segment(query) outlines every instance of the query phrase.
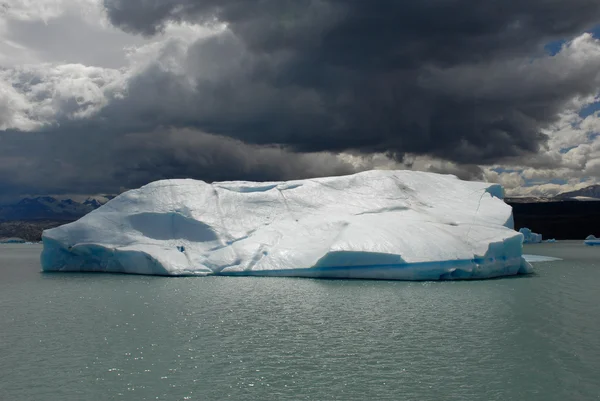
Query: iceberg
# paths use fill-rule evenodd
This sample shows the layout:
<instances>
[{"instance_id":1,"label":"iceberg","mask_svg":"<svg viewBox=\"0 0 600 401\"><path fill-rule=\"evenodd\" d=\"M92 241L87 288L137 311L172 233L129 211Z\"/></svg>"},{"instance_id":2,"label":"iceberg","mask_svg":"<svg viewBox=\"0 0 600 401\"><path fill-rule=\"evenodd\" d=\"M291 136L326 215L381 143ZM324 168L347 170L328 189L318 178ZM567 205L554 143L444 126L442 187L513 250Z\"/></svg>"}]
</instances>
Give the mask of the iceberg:
<instances>
[{"instance_id":1,"label":"iceberg","mask_svg":"<svg viewBox=\"0 0 600 401\"><path fill-rule=\"evenodd\" d=\"M542 241L542 236L543 235L532 232L529 228L521 228L518 232L522 233L524 238L523 243L541 243Z\"/></svg>"},{"instance_id":2,"label":"iceberg","mask_svg":"<svg viewBox=\"0 0 600 401\"><path fill-rule=\"evenodd\" d=\"M598 238L593 235L589 235L589 236L585 238L584 243L585 245L592 246L600 246L600 238Z\"/></svg>"},{"instance_id":3,"label":"iceberg","mask_svg":"<svg viewBox=\"0 0 600 401\"><path fill-rule=\"evenodd\" d=\"M208 183L190 179L163 180L123 193L75 222L44 231L41 263L44 271L88 271L172 276L193 275L270 276L415 280L478 279L531 273L531 266L522 256L522 235L513 229L512 208L503 201L503 188L496 184L462 181L454 176L420 172L387 170L364 172L352 175L280 182L253 182L237 181Z\"/></svg>"}]
</instances>

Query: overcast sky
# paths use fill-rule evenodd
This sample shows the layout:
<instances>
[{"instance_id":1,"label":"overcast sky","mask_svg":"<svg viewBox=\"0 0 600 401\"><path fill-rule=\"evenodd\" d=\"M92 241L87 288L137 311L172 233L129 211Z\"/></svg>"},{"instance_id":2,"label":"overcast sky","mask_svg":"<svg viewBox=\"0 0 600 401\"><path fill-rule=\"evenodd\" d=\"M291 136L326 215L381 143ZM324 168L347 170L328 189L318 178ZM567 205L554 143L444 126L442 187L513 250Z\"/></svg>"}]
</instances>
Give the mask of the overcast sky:
<instances>
[{"instance_id":1,"label":"overcast sky","mask_svg":"<svg viewBox=\"0 0 600 401\"><path fill-rule=\"evenodd\" d=\"M350 173L371 168L406 168L455 174L462 178L500 182L513 194L552 194L600 182L600 58L600 2L596 0L507 0L501 1L437 0L0 0L0 200L35 194L86 194L115 193L159 179L188 177L205 180L278 180Z\"/></svg>"}]
</instances>

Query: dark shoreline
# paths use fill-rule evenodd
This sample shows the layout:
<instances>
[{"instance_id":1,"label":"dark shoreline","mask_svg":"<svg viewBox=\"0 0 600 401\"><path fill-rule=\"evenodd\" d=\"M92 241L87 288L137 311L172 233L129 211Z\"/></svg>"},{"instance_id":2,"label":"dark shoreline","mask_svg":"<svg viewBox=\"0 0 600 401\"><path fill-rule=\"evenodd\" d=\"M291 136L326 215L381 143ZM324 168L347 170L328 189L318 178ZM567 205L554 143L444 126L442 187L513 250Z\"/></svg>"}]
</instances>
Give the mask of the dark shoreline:
<instances>
[{"instance_id":1,"label":"dark shoreline","mask_svg":"<svg viewBox=\"0 0 600 401\"><path fill-rule=\"evenodd\" d=\"M40 242L43 230L53 228L70 222L74 220L53 220L45 219L43 220L36 220L26 221L22 220L8 221L0 221L0 238L20 238L27 241L34 242Z\"/></svg>"},{"instance_id":2,"label":"dark shoreline","mask_svg":"<svg viewBox=\"0 0 600 401\"><path fill-rule=\"evenodd\" d=\"M521 203L507 203L513 207L513 213L516 230L525 227L530 228L533 232L542 234L544 239L573 240L580 239L582 240L590 234L600 235L600 201L561 201L559 202Z\"/></svg>"}]
</instances>

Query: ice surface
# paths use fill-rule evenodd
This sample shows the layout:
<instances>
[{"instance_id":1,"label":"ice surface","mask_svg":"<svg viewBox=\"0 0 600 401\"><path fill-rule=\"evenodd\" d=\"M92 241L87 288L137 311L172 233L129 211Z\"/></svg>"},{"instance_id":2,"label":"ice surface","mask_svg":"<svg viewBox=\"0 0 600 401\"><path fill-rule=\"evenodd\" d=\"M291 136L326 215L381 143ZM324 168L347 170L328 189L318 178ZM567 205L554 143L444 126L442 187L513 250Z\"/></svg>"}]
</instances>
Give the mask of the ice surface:
<instances>
[{"instance_id":1,"label":"ice surface","mask_svg":"<svg viewBox=\"0 0 600 401\"><path fill-rule=\"evenodd\" d=\"M522 257L522 235L513 230L512 208L502 201L503 188L495 184L462 181L453 176L409 171L370 171L354 175L283 182L218 182L211 184L190 179L158 181L121 195L76 222L44 232L42 262L44 271L93 271L164 275L242 275L425 280L485 278L531 272L531 266Z\"/></svg>"},{"instance_id":2,"label":"ice surface","mask_svg":"<svg viewBox=\"0 0 600 401\"><path fill-rule=\"evenodd\" d=\"M537 255L525 254L523 254L523 257L527 262L532 263L555 261L558 261L563 259L553 257Z\"/></svg>"},{"instance_id":3,"label":"ice surface","mask_svg":"<svg viewBox=\"0 0 600 401\"><path fill-rule=\"evenodd\" d=\"M600 246L600 238L598 238L593 235L589 235L584 241L584 244L590 246Z\"/></svg>"},{"instance_id":4,"label":"ice surface","mask_svg":"<svg viewBox=\"0 0 600 401\"><path fill-rule=\"evenodd\" d=\"M524 238L523 243L541 243L542 241L542 236L543 235L532 232L529 228L522 228L518 231L523 234Z\"/></svg>"}]
</instances>

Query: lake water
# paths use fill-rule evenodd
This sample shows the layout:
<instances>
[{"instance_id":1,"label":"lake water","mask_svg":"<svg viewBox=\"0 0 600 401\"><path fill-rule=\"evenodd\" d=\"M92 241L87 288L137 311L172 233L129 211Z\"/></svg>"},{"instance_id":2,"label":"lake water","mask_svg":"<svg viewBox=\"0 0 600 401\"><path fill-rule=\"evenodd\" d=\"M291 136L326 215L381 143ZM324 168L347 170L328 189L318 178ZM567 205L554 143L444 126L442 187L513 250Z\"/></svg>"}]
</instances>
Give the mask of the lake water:
<instances>
[{"instance_id":1,"label":"lake water","mask_svg":"<svg viewBox=\"0 0 600 401\"><path fill-rule=\"evenodd\" d=\"M537 263L535 276L470 282L399 282L240 277L168 278L126 275L40 273L38 245L0 245L0 401L133 400L600 400L600 248L584 247L580 241L526 246L525 253L562 257L562 261Z\"/></svg>"}]
</instances>

